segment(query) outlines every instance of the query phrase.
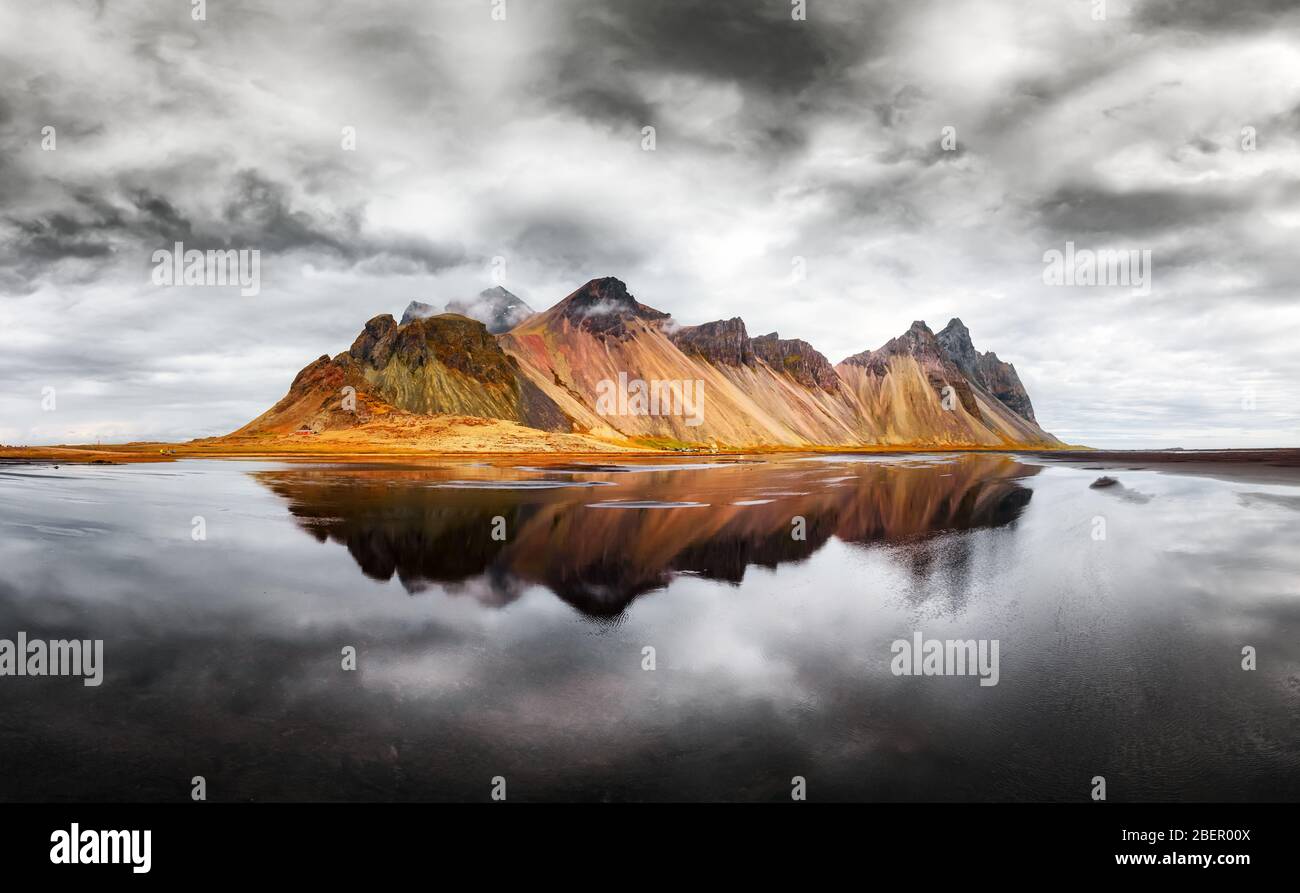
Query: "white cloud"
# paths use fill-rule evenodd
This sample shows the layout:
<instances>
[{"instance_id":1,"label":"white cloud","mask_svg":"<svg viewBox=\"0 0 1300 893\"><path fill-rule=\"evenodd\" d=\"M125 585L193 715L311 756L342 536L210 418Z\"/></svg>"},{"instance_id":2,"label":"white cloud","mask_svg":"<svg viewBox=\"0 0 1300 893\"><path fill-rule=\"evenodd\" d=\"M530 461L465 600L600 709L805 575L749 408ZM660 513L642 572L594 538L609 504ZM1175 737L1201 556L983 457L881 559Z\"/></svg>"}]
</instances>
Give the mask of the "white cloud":
<instances>
[{"instance_id":1,"label":"white cloud","mask_svg":"<svg viewBox=\"0 0 1300 893\"><path fill-rule=\"evenodd\" d=\"M336 7L310 15L265 3L224 4L200 24L169 9L56 2L34 17L12 6L0 11L0 75L17 88L0 100L0 372L4 441L58 442L77 430L120 439L182 438L230 431L280 397L301 365L346 348L366 319L419 298L437 306L487 287L490 258L507 257L507 288L543 308L591 277L617 274L641 300L690 323L741 315L751 330L807 339L834 360L882 343L922 317L935 328L960 315L980 346L1016 364L1045 427L1069 439L1103 446L1300 445L1300 415L1281 394L1300 368L1289 338L1296 322L1294 232L1300 213L1300 43L1258 4L1198 4L1184 15L1162 3L1112 4L1108 22L1091 22L1088 5L1023 2L955 8L944 2L816 3L806 24L785 20L786 10L697 3L513 6L505 23L470 3L400 4L362 11ZM266 287L256 299L208 289L149 289L148 251L183 237L261 240ZM1151 296L1043 286L1041 252L1064 243L1153 249L1156 286ZM57 421L39 409L43 385L100 389L92 399L61 401ZM1240 410L1240 381L1262 382L1253 412ZM961 152L938 150L940 127L956 125ZM41 125L59 127L58 151L39 151ZM1258 152L1240 151L1240 127L1258 128ZM357 152L340 149L342 126L357 126ZM807 281L790 282L792 256L807 258ZM657 127L656 151L641 150L642 125Z\"/></svg>"}]
</instances>

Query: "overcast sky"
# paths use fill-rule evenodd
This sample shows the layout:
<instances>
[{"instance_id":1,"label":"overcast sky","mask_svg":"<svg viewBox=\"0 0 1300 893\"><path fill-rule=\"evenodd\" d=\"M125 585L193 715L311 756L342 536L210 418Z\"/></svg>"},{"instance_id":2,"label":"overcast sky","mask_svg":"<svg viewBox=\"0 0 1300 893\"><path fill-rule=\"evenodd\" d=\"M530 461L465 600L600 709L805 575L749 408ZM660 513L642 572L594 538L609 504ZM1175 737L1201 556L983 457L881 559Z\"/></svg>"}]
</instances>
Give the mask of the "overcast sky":
<instances>
[{"instance_id":1,"label":"overcast sky","mask_svg":"<svg viewBox=\"0 0 1300 893\"><path fill-rule=\"evenodd\" d=\"M1016 364L1044 427L1068 441L1099 446L1300 446L1300 414L1290 392L1300 380L1300 8L1282 0L1108 0L1052 0L851 2L808 0L806 21L794 20L790 1L488 0L376 4L211 2L198 22L189 1L1 3L0 23L0 443L172 440L229 432L271 405L309 360L346 349L367 319L419 299L439 306L492 285L493 258L504 258L505 286L540 310L592 277L618 275L638 298L688 324L741 315L752 333L808 339L833 361L881 344L921 318L936 330L960 315L978 346ZM155 287L151 255L179 240L188 247L260 249L262 289ZM1043 253L1071 241L1079 248L1152 251L1152 290L1045 285ZM55 388L55 410L42 409L44 388ZM343 128L355 127L355 150L344 149ZM44 127L54 127L55 149L42 148ZM945 127L955 128L956 149L941 145Z\"/></svg>"}]
</instances>

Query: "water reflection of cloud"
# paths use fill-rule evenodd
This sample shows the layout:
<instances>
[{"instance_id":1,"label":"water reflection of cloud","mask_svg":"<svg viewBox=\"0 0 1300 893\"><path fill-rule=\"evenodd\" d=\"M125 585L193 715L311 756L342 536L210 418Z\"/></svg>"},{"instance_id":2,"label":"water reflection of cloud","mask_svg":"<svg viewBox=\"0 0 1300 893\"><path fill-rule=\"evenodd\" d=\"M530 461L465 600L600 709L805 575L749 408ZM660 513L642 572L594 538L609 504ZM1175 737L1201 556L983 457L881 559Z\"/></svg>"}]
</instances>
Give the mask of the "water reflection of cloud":
<instances>
[{"instance_id":1,"label":"water reflection of cloud","mask_svg":"<svg viewBox=\"0 0 1300 893\"><path fill-rule=\"evenodd\" d=\"M1133 484L1159 497L1141 506L1089 491L1090 473L1055 467L1033 477L1033 504L1022 501L1028 480L945 468L941 487L933 469L890 469L898 483L867 475L841 494L803 496L810 537L794 551L784 506L774 526L765 506L719 510L723 492L753 492L751 471L720 469L669 495L713 503L688 526L664 512L602 521L616 529L596 532L564 493L451 492L415 498L400 474L267 467L254 484L237 465L174 481L95 479L0 495L0 628L64 637L104 636L107 674L100 690L43 679L0 686L0 705L12 731L0 747L7 768L0 799L178 799L192 774L207 774L214 799L482 799L491 775L507 775L513 799L783 799L792 774L806 775L818 799L1059 799L1100 764L1127 798L1300 798L1295 700L1300 694L1299 553L1289 508L1241 502L1239 489L1208 479L1135 476ZM966 678L900 679L888 673L889 641L919 628L932 637L999 638L1003 644L1002 683L983 690ZM657 581L657 591L598 624L555 597L554 580L572 588L592 566L612 608L633 584ZM491 552L485 565L440 554L430 565L408 562L407 549L445 549L487 533L484 511L506 515L518 552ZM35 529L44 515L71 526L112 528L67 552ZM187 538L195 505L228 508L203 545ZM1241 643L1256 644L1263 659L1257 674L1239 668ZM365 575L357 556L392 562L389 579ZM1111 538L1094 543L1087 521L1104 511ZM358 648L358 672L340 671L341 645ZM555 542L574 546L558 576ZM58 499L64 486L87 494L84 504ZM642 670L644 647L656 648L657 669Z\"/></svg>"}]
</instances>

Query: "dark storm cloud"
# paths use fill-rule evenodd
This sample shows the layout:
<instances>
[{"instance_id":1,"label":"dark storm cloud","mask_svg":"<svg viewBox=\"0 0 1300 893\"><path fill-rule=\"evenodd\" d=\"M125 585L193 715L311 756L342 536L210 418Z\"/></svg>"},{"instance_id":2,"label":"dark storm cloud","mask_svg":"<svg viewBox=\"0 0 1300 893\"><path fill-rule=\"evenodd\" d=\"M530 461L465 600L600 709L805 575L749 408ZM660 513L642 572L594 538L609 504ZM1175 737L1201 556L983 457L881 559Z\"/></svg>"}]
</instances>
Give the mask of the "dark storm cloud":
<instances>
[{"instance_id":1,"label":"dark storm cloud","mask_svg":"<svg viewBox=\"0 0 1300 893\"><path fill-rule=\"evenodd\" d=\"M291 209L287 188L253 171L241 171L234 178L220 216L213 224L227 231L226 245L265 245L266 250L284 252L299 249L311 249L355 261L363 248L357 244L360 234L360 208L348 208L334 221L321 220L308 213Z\"/></svg>"},{"instance_id":2,"label":"dark storm cloud","mask_svg":"<svg viewBox=\"0 0 1300 893\"><path fill-rule=\"evenodd\" d=\"M1051 232L1061 237L1092 236L1141 237L1198 226L1215 225L1254 206L1255 198L1248 194L1215 191L1194 187L1122 191L1091 186L1067 185L1035 200L1033 208L1039 219Z\"/></svg>"},{"instance_id":3,"label":"dark storm cloud","mask_svg":"<svg viewBox=\"0 0 1300 893\"><path fill-rule=\"evenodd\" d=\"M830 204L823 218L823 225L829 229L837 219L843 225L852 221L859 233L880 229L889 229L898 232L917 232L930 224L933 218L926 204L909 186L916 186L921 180L905 171L897 171L887 180L871 180L866 182L832 181L814 186L814 192L830 196Z\"/></svg>"},{"instance_id":4,"label":"dark storm cloud","mask_svg":"<svg viewBox=\"0 0 1300 893\"><path fill-rule=\"evenodd\" d=\"M253 171L243 171L234 180L231 197L225 205L220 224L226 232L223 245L231 247L262 247L273 252L307 251L332 255L349 264L377 261L411 264L428 274L464 263L466 256L460 247L437 244L415 235L379 236L365 232L363 207L350 207L333 219L325 219L307 212L292 209L288 189L284 184L273 182ZM202 235L204 242L210 241L215 235Z\"/></svg>"},{"instance_id":5,"label":"dark storm cloud","mask_svg":"<svg viewBox=\"0 0 1300 893\"><path fill-rule=\"evenodd\" d=\"M400 8L389 11L390 21L384 21L382 13L372 17L357 11L353 12L357 19L350 26L338 29L322 28L322 48L327 54L320 62L384 98L386 102L403 105L413 114L424 112L444 101L448 86L452 81L444 66L445 40L435 29L422 25L418 14L404 14Z\"/></svg>"},{"instance_id":6,"label":"dark storm cloud","mask_svg":"<svg viewBox=\"0 0 1300 893\"><path fill-rule=\"evenodd\" d=\"M574 212L533 213L500 221L510 234L506 241L508 255L545 261L576 280L588 276L588 271L596 270L613 271L638 267L647 260L643 242L621 230L617 221Z\"/></svg>"},{"instance_id":7,"label":"dark storm cloud","mask_svg":"<svg viewBox=\"0 0 1300 893\"><path fill-rule=\"evenodd\" d=\"M747 148L760 152L789 153L805 146L800 119L848 88L847 69L870 55L879 46L894 3L862 6L850 24L813 13L804 21L793 21L789 3L702 2L685 0L650 3L625 1L597 6L573 4L565 38L548 75L533 89L546 101L608 126L637 128L662 121L671 106L688 98L661 90L664 77L687 77L718 85L734 85L743 95L741 118L751 125L743 135ZM789 116L778 124L763 124L764 118L778 110ZM713 147L731 148L726 142Z\"/></svg>"},{"instance_id":8,"label":"dark storm cloud","mask_svg":"<svg viewBox=\"0 0 1300 893\"><path fill-rule=\"evenodd\" d=\"M887 97L871 106L883 128L893 128L900 124L925 98L924 92L913 84L907 84L900 87Z\"/></svg>"},{"instance_id":9,"label":"dark storm cloud","mask_svg":"<svg viewBox=\"0 0 1300 893\"><path fill-rule=\"evenodd\" d=\"M178 240L198 249L253 248L270 254L300 251L348 265L373 263L433 273L465 262L464 249L409 235L379 236L365 232L363 207L355 206L329 218L294 208L288 187L249 169L237 172L228 184L218 212L197 218L179 209L167 198L139 185L145 177L131 176L100 192L83 186L72 190L63 208L27 217L6 215L1 219L9 236L0 242L0 270L31 287L40 276L58 273L61 261L105 261L134 254L143 262L156 248L168 248ZM101 271L98 266L73 274L80 281Z\"/></svg>"},{"instance_id":10,"label":"dark storm cloud","mask_svg":"<svg viewBox=\"0 0 1300 893\"><path fill-rule=\"evenodd\" d=\"M1300 11L1293 0L1192 0L1147 0L1138 6L1137 17L1140 24L1165 28L1213 32L1224 28L1245 29L1271 29L1283 24L1287 18L1294 19Z\"/></svg>"},{"instance_id":11,"label":"dark storm cloud","mask_svg":"<svg viewBox=\"0 0 1300 893\"><path fill-rule=\"evenodd\" d=\"M789 4L758 4L737 2L701 3L696 0L669 0L651 4L625 0L610 6L581 9L575 17L576 46L600 46L633 71L658 70L737 82L748 88L773 95L791 95L834 76L838 61L848 56L856 57L861 50L819 26L815 15L810 28L791 18Z\"/></svg>"},{"instance_id":12,"label":"dark storm cloud","mask_svg":"<svg viewBox=\"0 0 1300 893\"><path fill-rule=\"evenodd\" d=\"M589 121L601 123L609 127L639 129L657 117L656 106L642 96L633 79L624 76L604 83L583 83L582 70L587 65L583 59L573 58L562 64L547 92L557 103L580 114Z\"/></svg>"},{"instance_id":13,"label":"dark storm cloud","mask_svg":"<svg viewBox=\"0 0 1300 893\"><path fill-rule=\"evenodd\" d=\"M465 262L463 246L416 233L372 231L366 221L366 197L355 162L340 159L338 125L315 142L275 146L259 129L276 121L237 116L239 104L284 92L286 87L344 78L414 112L427 111L439 85L441 58L430 27L413 27L408 10L395 10L387 17L345 13L328 27L322 19L253 4L224 5L199 24L182 15L155 15L143 10L101 5L92 11L74 4L56 5L64 29L85 28L90 62L117 55L117 68L136 71L130 103L115 107L95 94L110 89L58 64L79 52L68 46L51 50L49 69L33 70L12 57L0 62L0 75L25 89L0 98L0 282L8 290L27 294L45 278L84 283L173 240L198 241L204 248L249 247L268 252L303 252L328 265L364 266L370 269L433 274ZM94 152L137 136L142 128L184 148L126 166L115 152L96 164ZM275 174L241 165L212 146L224 136L243 132L278 158ZM274 76L259 77L243 61L250 52L275 61L278 51L316 54L289 83L273 65ZM41 127L56 125L59 148L40 158ZM282 100L277 115L294 110Z\"/></svg>"},{"instance_id":14,"label":"dark storm cloud","mask_svg":"<svg viewBox=\"0 0 1300 893\"><path fill-rule=\"evenodd\" d=\"M1221 151L1223 147L1208 137L1201 136L1197 136L1190 141L1187 145L1196 151L1205 154L1212 154Z\"/></svg>"}]
</instances>

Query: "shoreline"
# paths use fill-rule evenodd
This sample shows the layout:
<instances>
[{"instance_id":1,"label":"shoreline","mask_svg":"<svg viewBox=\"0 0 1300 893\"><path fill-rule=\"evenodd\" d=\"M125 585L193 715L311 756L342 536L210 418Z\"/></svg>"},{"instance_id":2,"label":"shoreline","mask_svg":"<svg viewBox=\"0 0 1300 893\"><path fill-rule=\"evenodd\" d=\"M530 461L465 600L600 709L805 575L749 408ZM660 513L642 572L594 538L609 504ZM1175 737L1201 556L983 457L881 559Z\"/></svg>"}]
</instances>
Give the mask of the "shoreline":
<instances>
[{"instance_id":1,"label":"shoreline","mask_svg":"<svg viewBox=\"0 0 1300 893\"><path fill-rule=\"evenodd\" d=\"M1152 471L1267 484L1300 485L1300 448L1185 450L1101 450L1073 447L1056 448L919 446L769 447L708 450L659 450L630 447L607 450L520 450L470 451L375 448L348 448L345 444L262 445L198 442L183 444L146 442L108 445L71 445L24 447L0 446L0 465L115 465L171 462L186 459L341 463L345 464L444 461L527 462L539 466L584 461L607 464L631 459L663 461L802 455L1005 454L1100 472Z\"/></svg>"},{"instance_id":2,"label":"shoreline","mask_svg":"<svg viewBox=\"0 0 1300 893\"><path fill-rule=\"evenodd\" d=\"M261 445L190 443L136 442L124 444L33 446L0 446L0 463L29 463L64 462L68 464L125 464L167 462L195 458L337 461L386 461L433 458L451 458L455 459L525 457L540 461L549 460L566 461L578 458L594 458L610 461L625 458L658 458L663 459L815 454L828 455L869 455L947 453L1030 453L1026 448L1005 446L867 445L837 446L759 446L711 449L655 449L633 446L602 450L450 450L394 449L381 446L370 448L350 448L346 444ZM1034 448L1033 452L1054 452L1050 449ZM1062 449L1078 451L1077 446Z\"/></svg>"},{"instance_id":3,"label":"shoreline","mask_svg":"<svg viewBox=\"0 0 1300 893\"><path fill-rule=\"evenodd\" d=\"M1014 451L1018 454L1035 457L1054 464L1083 465L1087 470L1106 471L1150 471L1272 484L1300 484L1300 448L1247 448L1241 449L1185 450L1036 450Z\"/></svg>"}]
</instances>

